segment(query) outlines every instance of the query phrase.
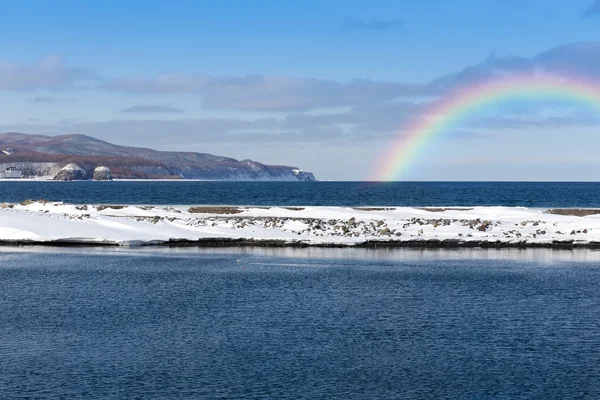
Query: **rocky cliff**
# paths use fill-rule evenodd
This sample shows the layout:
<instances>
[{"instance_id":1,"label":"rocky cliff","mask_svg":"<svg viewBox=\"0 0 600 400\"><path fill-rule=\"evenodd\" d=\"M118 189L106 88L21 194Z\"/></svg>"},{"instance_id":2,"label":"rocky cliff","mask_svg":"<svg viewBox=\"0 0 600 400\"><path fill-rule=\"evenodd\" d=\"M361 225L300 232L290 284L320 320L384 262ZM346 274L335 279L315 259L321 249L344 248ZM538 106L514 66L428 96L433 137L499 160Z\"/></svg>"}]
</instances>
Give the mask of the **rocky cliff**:
<instances>
[{"instance_id":1,"label":"rocky cliff","mask_svg":"<svg viewBox=\"0 0 600 400\"><path fill-rule=\"evenodd\" d=\"M111 172L110 169L104 166L100 166L95 168L93 178L96 181L107 181L112 180Z\"/></svg>"},{"instance_id":2,"label":"rocky cliff","mask_svg":"<svg viewBox=\"0 0 600 400\"><path fill-rule=\"evenodd\" d=\"M87 174L85 170L74 163L70 163L65 166L58 172L54 178L54 180L66 181L83 180L87 179Z\"/></svg>"}]
</instances>

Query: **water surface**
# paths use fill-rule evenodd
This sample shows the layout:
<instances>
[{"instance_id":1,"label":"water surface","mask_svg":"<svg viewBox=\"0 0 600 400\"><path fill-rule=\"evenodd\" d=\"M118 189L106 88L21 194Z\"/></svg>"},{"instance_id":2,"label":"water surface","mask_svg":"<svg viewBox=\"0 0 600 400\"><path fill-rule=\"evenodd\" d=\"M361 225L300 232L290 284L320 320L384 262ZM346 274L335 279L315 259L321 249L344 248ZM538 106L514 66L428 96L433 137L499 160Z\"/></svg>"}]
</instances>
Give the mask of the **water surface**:
<instances>
[{"instance_id":1,"label":"water surface","mask_svg":"<svg viewBox=\"0 0 600 400\"><path fill-rule=\"evenodd\" d=\"M600 207L600 182L405 182L383 183L353 182L230 182L166 181L70 182L0 181L0 202L20 202L27 199L45 199L80 204L167 204L176 205L191 204L279 206L513 206L536 207Z\"/></svg>"},{"instance_id":2,"label":"water surface","mask_svg":"<svg viewBox=\"0 0 600 400\"><path fill-rule=\"evenodd\" d=\"M600 252L507 251L408 251L252 249L151 251L77 250L60 251L3 249L0 253L0 391L5 397L186 398L330 398L353 399L376 398L598 398L600 394Z\"/></svg>"}]
</instances>

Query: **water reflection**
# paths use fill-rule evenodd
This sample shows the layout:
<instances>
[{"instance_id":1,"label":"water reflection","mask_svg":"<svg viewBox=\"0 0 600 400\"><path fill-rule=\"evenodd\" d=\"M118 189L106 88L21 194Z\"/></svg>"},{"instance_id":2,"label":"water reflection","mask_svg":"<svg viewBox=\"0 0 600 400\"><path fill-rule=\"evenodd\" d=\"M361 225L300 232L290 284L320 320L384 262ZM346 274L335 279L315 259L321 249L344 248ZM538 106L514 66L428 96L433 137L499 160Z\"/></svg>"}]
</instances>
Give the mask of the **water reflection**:
<instances>
[{"instance_id":1,"label":"water reflection","mask_svg":"<svg viewBox=\"0 0 600 400\"><path fill-rule=\"evenodd\" d=\"M36 247L8 247L0 247L0 262L5 261L14 255L22 253L43 254L77 254L115 256L136 256L143 257L164 256L182 257L202 255L248 255L303 259L354 259L375 261L448 260L504 260L527 261L539 263L560 263L567 262L600 263L600 250L586 249L567 250L563 249L418 249L411 248L403 249L384 248L380 249L348 248L274 248L252 247L201 248L187 247L176 248L158 247L131 248L123 247L109 247L61 248L40 246Z\"/></svg>"}]
</instances>

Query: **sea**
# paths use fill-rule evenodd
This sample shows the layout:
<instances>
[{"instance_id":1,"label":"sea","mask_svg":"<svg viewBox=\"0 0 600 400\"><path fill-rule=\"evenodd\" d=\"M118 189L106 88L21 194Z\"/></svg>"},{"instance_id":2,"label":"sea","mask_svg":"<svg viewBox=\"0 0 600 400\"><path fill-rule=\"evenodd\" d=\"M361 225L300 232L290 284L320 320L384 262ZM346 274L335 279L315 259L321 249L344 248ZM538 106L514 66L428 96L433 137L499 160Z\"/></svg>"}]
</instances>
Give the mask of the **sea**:
<instances>
[{"instance_id":1,"label":"sea","mask_svg":"<svg viewBox=\"0 0 600 400\"><path fill-rule=\"evenodd\" d=\"M13 399L441 399L600 399L600 250L507 249L303 249L233 248L213 249L0 247L0 398ZM409 205L459 206L490 205L541 207L600 207L600 183L401 183L131 182L0 182L0 203L42 198L69 203L157 204L319 205L376 206Z\"/></svg>"},{"instance_id":2,"label":"sea","mask_svg":"<svg viewBox=\"0 0 600 400\"><path fill-rule=\"evenodd\" d=\"M83 181L79 182L15 181L0 181L0 202L18 202L28 199L43 199L68 203L182 205L200 204L221 205L294 206L515 206L542 208L547 207L600 207L600 182L392 182L388 183L366 182L236 182L214 181L125 181L103 182Z\"/></svg>"}]
</instances>

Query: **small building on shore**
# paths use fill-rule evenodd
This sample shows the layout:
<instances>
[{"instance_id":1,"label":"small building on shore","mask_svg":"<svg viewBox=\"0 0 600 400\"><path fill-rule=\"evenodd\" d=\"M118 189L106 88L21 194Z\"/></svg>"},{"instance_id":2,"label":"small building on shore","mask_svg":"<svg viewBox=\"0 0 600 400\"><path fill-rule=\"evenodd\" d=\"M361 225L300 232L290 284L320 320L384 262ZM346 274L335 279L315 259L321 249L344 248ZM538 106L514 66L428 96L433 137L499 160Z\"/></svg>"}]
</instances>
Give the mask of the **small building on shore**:
<instances>
[{"instance_id":1,"label":"small building on shore","mask_svg":"<svg viewBox=\"0 0 600 400\"><path fill-rule=\"evenodd\" d=\"M23 176L23 172L15 167L7 167L5 171L0 171L0 179L21 179Z\"/></svg>"}]
</instances>

